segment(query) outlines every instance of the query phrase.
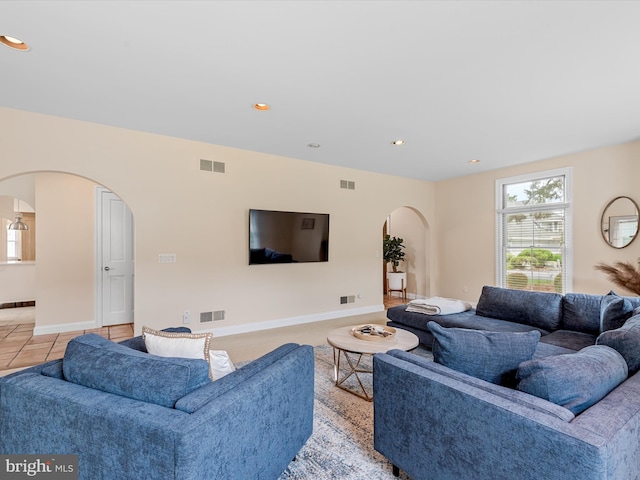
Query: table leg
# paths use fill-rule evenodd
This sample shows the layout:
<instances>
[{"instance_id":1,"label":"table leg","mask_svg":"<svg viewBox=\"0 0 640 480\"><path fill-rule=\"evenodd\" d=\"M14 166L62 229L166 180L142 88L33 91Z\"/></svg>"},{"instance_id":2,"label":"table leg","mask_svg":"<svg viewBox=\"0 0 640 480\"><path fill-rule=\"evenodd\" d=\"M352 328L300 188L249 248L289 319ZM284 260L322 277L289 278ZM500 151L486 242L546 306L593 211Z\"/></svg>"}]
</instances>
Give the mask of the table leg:
<instances>
[{"instance_id":1,"label":"table leg","mask_svg":"<svg viewBox=\"0 0 640 480\"><path fill-rule=\"evenodd\" d=\"M334 380L336 386L355 395L368 401L373 401L373 394L368 392L362 382L359 373L373 374L372 370L360 368L360 363L364 354L360 353L358 354L354 353L357 357L357 361L349 357L348 352L334 347ZM357 381L359 388L358 390L351 389L343 385L344 382L352 376L354 376ZM340 378L340 365L342 355L346 361L348 368L345 368L346 372L342 378Z\"/></svg>"}]
</instances>

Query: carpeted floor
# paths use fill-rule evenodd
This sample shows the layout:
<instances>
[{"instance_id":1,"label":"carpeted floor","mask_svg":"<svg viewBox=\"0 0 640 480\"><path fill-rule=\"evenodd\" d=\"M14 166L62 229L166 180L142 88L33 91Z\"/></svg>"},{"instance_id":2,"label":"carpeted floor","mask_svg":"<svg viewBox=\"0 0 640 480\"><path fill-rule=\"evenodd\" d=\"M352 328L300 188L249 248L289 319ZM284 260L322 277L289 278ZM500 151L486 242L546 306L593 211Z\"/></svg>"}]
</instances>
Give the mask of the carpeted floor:
<instances>
[{"instance_id":1,"label":"carpeted floor","mask_svg":"<svg viewBox=\"0 0 640 480\"><path fill-rule=\"evenodd\" d=\"M336 387L333 378L333 351L329 345L315 347L315 396L314 433L299 453L296 461L292 462L279 480L326 480L330 479L351 480L370 480L397 479L392 475L390 463L373 448L373 404ZM414 353L431 358L430 352L419 347ZM371 386L371 375L362 375L368 382ZM403 471L399 478L405 480L409 479ZM365 356L369 366L372 357Z\"/></svg>"}]
</instances>

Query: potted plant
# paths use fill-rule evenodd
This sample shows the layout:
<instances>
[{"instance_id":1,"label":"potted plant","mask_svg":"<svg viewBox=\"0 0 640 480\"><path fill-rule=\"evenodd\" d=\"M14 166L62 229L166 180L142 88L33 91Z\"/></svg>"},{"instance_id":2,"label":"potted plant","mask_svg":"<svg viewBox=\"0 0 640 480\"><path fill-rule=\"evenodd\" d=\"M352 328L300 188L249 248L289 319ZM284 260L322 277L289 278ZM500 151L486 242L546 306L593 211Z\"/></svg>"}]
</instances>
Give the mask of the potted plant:
<instances>
[{"instance_id":1,"label":"potted plant","mask_svg":"<svg viewBox=\"0 0 640 480\"><path fill-rule=\"evenodd\" d=\"M392 271L387 273L387 291L401 291L404 299L406 295L406 286L407 282L406 277L406 272L398 271L399 263L404 260L405 255L404 248L403 239L386 235L383 242L383 255L385 263L392 265Z\"/></svg>"}]
</instances>

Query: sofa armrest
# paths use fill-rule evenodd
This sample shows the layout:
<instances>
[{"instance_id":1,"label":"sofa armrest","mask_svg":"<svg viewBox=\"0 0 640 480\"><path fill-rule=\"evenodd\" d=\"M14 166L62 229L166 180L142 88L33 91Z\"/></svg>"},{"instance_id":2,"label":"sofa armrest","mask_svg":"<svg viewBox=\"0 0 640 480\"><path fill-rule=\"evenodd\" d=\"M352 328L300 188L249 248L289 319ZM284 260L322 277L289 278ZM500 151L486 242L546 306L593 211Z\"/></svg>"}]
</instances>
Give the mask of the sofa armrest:
<instances>
[{"instance_id":1,"label":"sofa armrest","mask_svg":"<svg viewBox=\"0 0 640 480\"><path fill-rule=\"evenodd\" d=\"M530 405L520 403L504 394L501 387L486 383L482 388L468 381L469 377L431 362L410 361L397 357L395 353L374 355L374 447L394 464L403 469L413 478L436 478L509 479L518 471L518 478L529 479L563 480L567 478L578 480L607 478L608 452L603 437L534 407L539 399L532 397Z\"/></svg>"},{"instance_id":2,"label":"sofa armrest","mask_svg":"<svg viewBox=\"0 0 640 480\"><path fill-rule=\"evenodd\" d=\"M184 411L188 413L192 413L238 385L265 368L271 365L300 346L293 343L283 345L227 375L184 396L176 403L175 408Z\"/></svg>"},{"instance_id":3,"label":"sofa armrest","mask_svg":"<svg viewBox=\"0 0 640 480\"><path fill-rule=\"evenodd\" d=\"M293 349L273 363L260 370L243 382L191 414L181 427L181 441L178 447L178 454L191 456L192 461L185 463L199 466L194 478L245 478L254 480L278 478L311 435L313 430L314 388L314 356L312 347L304 345ZM177 479L189 478L186 471L176 470ZM211 452L215 452L215 460L211 460ZM201 447L203 442L207 443L206 448Z\"/></svg>"}]
</instances>

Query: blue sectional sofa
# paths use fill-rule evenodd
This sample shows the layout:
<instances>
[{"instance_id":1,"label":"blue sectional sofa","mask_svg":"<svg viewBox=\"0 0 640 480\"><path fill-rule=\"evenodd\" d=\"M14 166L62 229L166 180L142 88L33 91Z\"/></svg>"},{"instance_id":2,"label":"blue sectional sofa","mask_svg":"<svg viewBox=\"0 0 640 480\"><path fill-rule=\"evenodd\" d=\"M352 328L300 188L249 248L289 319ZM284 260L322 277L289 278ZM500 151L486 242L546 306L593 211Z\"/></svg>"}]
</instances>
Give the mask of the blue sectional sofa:
<instances>
[{"instance_id":1,"label":"blue sectional sofa","mask_svg":"<svg viewBox=\"0 0 640 480\"><path fill-rule=\"evenodd\" d=\"M640 311L638 298L576 294L561 295L514 291L485 287L476 311L451 316L429 317L423 325L414 318L409 329L423 333L423 344L431 337L435 362L398 350L374 355L374 448L391 461L396 476L401 468L414 480L640 480ZM516 383L511 385L487 379L486 370L509 354L509 347L530 359L511 365ZM405 320L392 312L393 326L406 328ZM456 351L458 358L441 354ZM468 342L479 338L481 346Z\"/></svg>"},{"instance_id":2,"label":"blue sectional sofa","mask_svg":"<svg viewBox=\"0 0 640 480\"><path fill-rule=\"evenodd\" d=\"M418 336L422 345L431 348L433 337L427 325L429 321L434 321L444 327L453 327L502 332L517 332L538 331L541 335L538 355L543 356L555 353L569 353L594 344L601 330L601 305L604 297L618 297L614 295L597 295L577 293L564 294L515 290L489 286L484 286L475 309L448 315L429 315L405 311L407 304L389 308L387 312L388 325L410 331ZM622 297L633 308L640 306L640 297Z\"/></svg>"},{"instance_id":3,"label":"blue sectional sofa","mask_svg":"<svg viewBox=\"0 0 640 480\"><path fill-rule=\"evenodd\" d=\"M209 381L209 367L205 360L158 357L147 353L140 336L119 344L90 333L69 342L64 359L50 362L21 371L0 379L0 451L4 454L77 454L79 459L79 478L85 480L130 480L277 479L311 435L313 426L314 360L312 347L288 343L214 382Z\"/></svg>"}]
</instances>

